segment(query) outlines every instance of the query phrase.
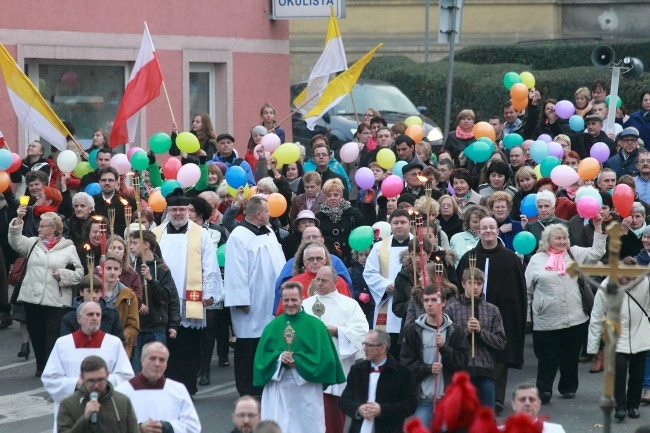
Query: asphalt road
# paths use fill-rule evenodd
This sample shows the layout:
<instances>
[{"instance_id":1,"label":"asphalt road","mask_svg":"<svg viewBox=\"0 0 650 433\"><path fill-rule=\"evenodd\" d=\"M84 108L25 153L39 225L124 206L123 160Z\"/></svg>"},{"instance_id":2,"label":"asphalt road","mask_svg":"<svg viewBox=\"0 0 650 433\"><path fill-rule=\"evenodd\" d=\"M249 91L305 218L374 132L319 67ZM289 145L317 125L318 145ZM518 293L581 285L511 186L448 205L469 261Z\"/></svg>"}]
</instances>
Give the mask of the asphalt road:
<instances>
[{"instance_id":1,"label":"asphalt road","mask_svg":"<svg viewBox=\"0 0 650 433\"><path fill-rule=\"evenodd\" d=\"M20 344L19 326L15 323L10 328L0 331L0 432L25 433L51 432L53 406L39 379L34 377L35 364L32 356L26 363L16 357ZM563 425L567 433L601 432L603 420L598 404L602 386L603 374L588 374L589 364L580 364L580 387L575 399L567 400L554 396L551 403L542 407L542 413L550 415L552 421ZM201 388L195 399L195 404L203 426L203 432L218 433L228 433L233 429L230 416L232 404L237 395L234 385L233 367L221 368L217 367L217 360L213 358L212 369L212 385ZM529 334L526 343L526 364L522 370L510 370L509 383L509 394L516 384L523 382L534 382L536 373L537 362L533 354L532 341ZM641 419L634 420L628 419L621 423L613 421L611 431L619 433L633 433L636 428L645 424L650 424L650 406L641 406ZM500 420L512 412L508 406Z\"/></svg>"}]
</instances>

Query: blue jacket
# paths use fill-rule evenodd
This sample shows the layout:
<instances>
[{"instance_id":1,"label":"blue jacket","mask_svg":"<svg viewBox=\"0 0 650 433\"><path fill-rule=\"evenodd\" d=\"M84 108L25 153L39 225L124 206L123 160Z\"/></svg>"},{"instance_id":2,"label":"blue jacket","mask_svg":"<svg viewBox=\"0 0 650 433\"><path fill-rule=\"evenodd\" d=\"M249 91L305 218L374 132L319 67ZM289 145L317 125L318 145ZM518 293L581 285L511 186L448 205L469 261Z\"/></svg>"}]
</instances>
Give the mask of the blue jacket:
<instances>
[{"instance_id":1,"label":"blue jacket","mask_svg":"<svg viewBox=\"0 0 650 433\"><path fill-rule=\"evenodd\" d=\"M623 127L626 128L631 126L636 128L639 130L640 138L643 140L645 148L650 150L650 112L638 111L631 114L627 121L623 125Z\"/></svg>"},{"instance_id":2,"label":"blue jacket","mask_svg":"<svg viewBox=\"0 0 650 433\"><path fill-rule=\"evenodd\" d=\"M650 262L650 255L647 250L643 249L639 252L639 254L634 257L637 261L639 266L647 266Z\"/></svg>"},{"instance_id":3,"label":"blue jacket","mask_svg":"<svg viewBox=\"0 0 650 433\"><path fill-rule=\"evenodd\" d=\"M512 230L507 233L502 233L500 228L498 232L498 236L503 242L505 247L515 252L513 242L515 237L518 233L522 231L521 221L513 220L509 215L503 224L512 223Z\"/></svg>"},{"instance_id":4,"label":"blue jacket","mask_svg":"<svg viewBox=\"0 0 650 433\"><path fill-rule=\"evenodd\" d=\"M638 150L636 149L629 155L626 160L623 156L623 150L621 149L617 154L611 157L603 164L604 168L609 168L613 170L616 174L617 178L619 178L623 175L637 176L639 172L636 166L636 163L638 155Z\"/></svg>"},{"instance_id":5,"label":"blue jacket","mask_svg":"<svg viewBox=\"0 0 650 433\"><path fill-rule=\"evenodd\" d=\"M344 178L346 182L346 186L349 194L351 188L351 184L347 173L344 168L342 164L340 164L333 156L328 165L330 170ZM304 172L311 171L316 171L316 165L311 158L303 163Z\"/></svg>"}]
</instances>

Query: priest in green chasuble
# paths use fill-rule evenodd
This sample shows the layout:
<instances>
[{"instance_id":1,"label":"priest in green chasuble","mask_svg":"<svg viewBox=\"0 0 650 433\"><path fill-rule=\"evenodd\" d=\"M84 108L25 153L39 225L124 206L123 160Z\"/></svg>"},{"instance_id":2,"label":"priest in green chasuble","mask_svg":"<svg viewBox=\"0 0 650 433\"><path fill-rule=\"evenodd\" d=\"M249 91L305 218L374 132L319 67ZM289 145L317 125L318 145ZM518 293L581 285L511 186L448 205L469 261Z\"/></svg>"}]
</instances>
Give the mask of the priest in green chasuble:
<instances>
[{"instance_id":1,"label":"priest in green chasuble","mask_svg":"<svg viewBox=\"0 0 650 433\"><path fill-rule=\"evenodd\" d=\"M302 308L302 286L299 282L286 281L281 288L281 300L284 310L283 314L277 317L265 327L254 359L254 386L264 386L262 398L262 419L276 421L285 433L302 433L306 432L325 433L325 421L323 397L323 390L328 386L346 381L335 346L326 326L317 318L306 314Z\"/></svg>"}]
</instances>

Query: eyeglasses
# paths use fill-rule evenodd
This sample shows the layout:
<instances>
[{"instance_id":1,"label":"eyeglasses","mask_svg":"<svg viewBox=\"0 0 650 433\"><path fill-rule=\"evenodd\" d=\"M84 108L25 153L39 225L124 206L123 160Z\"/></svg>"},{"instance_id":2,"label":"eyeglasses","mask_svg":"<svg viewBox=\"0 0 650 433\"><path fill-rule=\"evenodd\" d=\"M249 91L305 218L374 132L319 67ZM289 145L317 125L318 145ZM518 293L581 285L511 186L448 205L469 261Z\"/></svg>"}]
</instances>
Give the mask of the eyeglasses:
<instances>
[{"instance_id":1,"label":"eyeglasses","mask_svg":"<svg viewBox=\"0 0 650 433\"><path fill-rule=\"evenodd\" d=\"M302 239L305 240L316 240L320 239L321 236L319 235L311 235L305 236L303 235Z\"/></svg>"},{"instance_id":2,"label":"eyeglasses","mask_svg":"<svg viewBox=\"0 0 650 433\"><path fill-rule=\"evenodd\" d=\"M171 213L182 213L188 210L188 208L186 207L168 207L168 212Z\"/></svg>"},{"instance_id":3,"label":"eyeglasses","mask_svg":"<svg viewBox=\"0 0 650 433\"><path fill-rule=\"evenodd\" d=\"M91 385L98 384L102 384L106 383L108 379L106 378L100 378L96 379L84 379L84 382L87 384Z\"/></svg>"},{"instance_id":4,"label":"eyeglasses","mask_svg":"<svg viewBox=\"0 0 650 433\"><path fill-rule=\"evenodd\" d=\"M307 262L311 262L324 261L325 259L325 257L310 257L308 258L306 257L302 259Z\"/></svg>"},{"instance_id":5,"label":"eyeglasses","mask_svg":"<svg viewBox=\"0 0 650 433\"><path fill-rule=\"evenodd\" d=\"M378 347L383 345L381 344L377 344L369 343L364 341L363 343L362 341L362 346L367 347Z\"/></svg>"},{"instance_id":6,"label":"eyeglasses","mask_svg":"<svg viewBox=\"0 0 650 433\"><path fill-rule=\"evenodd\" d=\"M314 158L322 158L327 157L330 155L326 153L320 153L318 154L313 154Z\"/></svg>"},{"instance_id":7,"label":"eyeglasses","mask_svg":"<svg viewBox=\"0 0 650 433\"><path fill-rule=\"evenodd\" d=\"M364 118L369 117L367 118L371 118L374 116L371 114L364 114L363 118L364 116Z\"/></svg>"}]
</instances>

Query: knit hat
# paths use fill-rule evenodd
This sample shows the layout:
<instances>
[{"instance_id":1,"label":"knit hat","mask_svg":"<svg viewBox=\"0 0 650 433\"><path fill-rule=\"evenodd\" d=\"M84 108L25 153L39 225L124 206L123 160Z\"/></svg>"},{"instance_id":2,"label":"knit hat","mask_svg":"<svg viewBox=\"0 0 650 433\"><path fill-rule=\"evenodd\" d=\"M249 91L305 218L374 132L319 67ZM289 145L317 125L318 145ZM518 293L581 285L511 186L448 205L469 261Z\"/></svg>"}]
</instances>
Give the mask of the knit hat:
<instances>
[{"instance_id":1,"label":"knit hat","mask_svg":"<svg viewBox=\"0 0 650 433\"><path fill-rule=\"evenodd\" d=\"M265 127L261 125L256 125L251 131L251 135L258 134L266 135L268 132L268 131Z\"/></svg>"},{"instance_id":2,"label":"knit hat","mask_svg":"<svg viewBox=\"0 0 650 433\"><path fill-rule=\"evenodd\" d=\"M181 188L177 188L170 192L166 197L167 206L189 206L190 202L189 197L184 196L183 190Z\"/></svg>"}]
</instances>

